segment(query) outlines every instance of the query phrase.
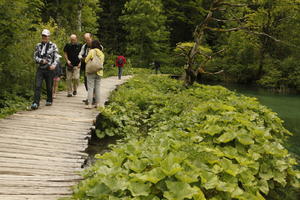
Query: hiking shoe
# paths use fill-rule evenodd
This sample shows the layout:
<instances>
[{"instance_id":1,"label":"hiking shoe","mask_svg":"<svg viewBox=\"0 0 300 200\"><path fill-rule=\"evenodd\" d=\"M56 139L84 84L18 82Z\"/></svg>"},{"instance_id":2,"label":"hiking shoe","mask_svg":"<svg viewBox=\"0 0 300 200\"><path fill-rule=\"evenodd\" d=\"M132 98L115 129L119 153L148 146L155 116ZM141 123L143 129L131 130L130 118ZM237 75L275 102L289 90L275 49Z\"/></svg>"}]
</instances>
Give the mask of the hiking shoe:
<instances>
[{"instance_id":1,"label":"hiking shoe","mask_svg":"<svg viewBox=\"0 0 300 200\"><path fill-rule=\"evenodd\" d=\"M88 106L88 99L83 100L81 101L84 102L86 106L87 104Z\"/></svg>"},{"instance_id":2,"label":"hiking shoe","mask_svg":"<svg viewBox=\"0 0 300 200\"><path fill-rule=\"evenodd\" d=\"M95 105L96 104L96 100L94 96L92 102L92 105Z\"/></svg>"},{"instance_id":3,"label":"hiking shoe","mask_svg":"<svg viewBox=\"0 0 300 200\"><path fill-rule=\"evenodd\" d=\"M92 105L88 105L84 108L87 109L92 109Z\"/></svg>"},{"instance_id":4,"label":"hiking shoe","mask_svg":"<svg viewBox=\"0 0 300 200\"><path fill-rule=\"evenodd\" d=\"M76 96L77 95L77 91L73 91L73 95Z\"/></svg>"},{"instance_id":5,"label":"hiking shoe","mask_svg":"<svg viewBox=\"0 0 300 200\"><path fill-rule=\"evenodd\" d=\"M46 102L45 106L46 105L47 106L51 106L52 104L52 102Z\"/></svg>"},{"instance_id":6,"label":"hiking shoe","mask_svg":"<svg viewBox=\"0 0 300 200\"><path fill-rule=\"evenodd\" d=\"M72 94L68 94L67 97L72 97Z\"/></svg>"},{"instance_id":7,"label":"hiking shoe","mask_svg":"<svg viewBox=\"0 0 300 200\"><path fill-rule=\"evenodd\" d=\"M37 103L33 103L30 108L32 109L30 110L35 110L39 108L37 107L39 107Z\"/></svg>"}]
</instances>

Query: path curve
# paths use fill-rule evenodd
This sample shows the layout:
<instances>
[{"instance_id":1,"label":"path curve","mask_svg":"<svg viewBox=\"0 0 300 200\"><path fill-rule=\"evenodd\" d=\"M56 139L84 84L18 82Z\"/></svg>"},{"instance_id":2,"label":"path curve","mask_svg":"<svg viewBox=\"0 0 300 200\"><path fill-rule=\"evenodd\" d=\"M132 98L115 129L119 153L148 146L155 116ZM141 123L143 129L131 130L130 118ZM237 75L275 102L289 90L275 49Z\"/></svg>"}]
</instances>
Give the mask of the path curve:
<instances>
[{"instance_id":1,"label":"path curve","mask_svg":"<svg viewBox=\"0 0 300 200\"><path fill-rule=\"evenodd\" d=\"M33 111L25 111L17 113L5 119L0 119L0 200L55 200L60 197L70 196L72 193L70 187L76 184L81 178L78 173L82 170L82 166L87 156L85 149L87 148L90 129L97 114L97 109L87 110L82 102L86 97L86 92L83 85L80 85L77 96L71 97L66 97L66 92L59 93L52 107L41 106L40 109ZM111 91L131 77L127 76L119 80L115 77L104 78L101 83L101 104L103 105L108 98ZM41 105L45 102L41 101Z\"/></svg>"}]
</instances>

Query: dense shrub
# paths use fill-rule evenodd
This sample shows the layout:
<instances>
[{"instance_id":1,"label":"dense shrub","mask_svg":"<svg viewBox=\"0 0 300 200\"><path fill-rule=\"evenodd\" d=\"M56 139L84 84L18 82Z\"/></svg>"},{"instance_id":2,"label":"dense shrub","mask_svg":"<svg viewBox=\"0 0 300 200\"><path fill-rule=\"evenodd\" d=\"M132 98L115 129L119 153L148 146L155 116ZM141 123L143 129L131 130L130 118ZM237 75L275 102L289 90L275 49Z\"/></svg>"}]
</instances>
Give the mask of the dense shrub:
<instances>
[{"instance_id":1,"label":"dense shrub","mask_svg":"<svg viewBox=\"0 0 300 200\"><path fill-rule=\"evenodd\" d=\"M292 168L297 162L282 145L290 133L282 126L282 122L277 115L258 103L256 99L238 95L220 86L210 86L196 85L188 89L184 88L180 82L163 77L151 76L134 78L112 95L108 106L102 110L97 123L97 135L101 137L117 135L125 138L117 144L113 146L111 152L96 156L99 160L83 174L86 179L75 188L74 199L106 199L115 200L119 199L152 200L166 199L171 200L198 199L220 200L233 199L249 200L278 199L298 199L293 192L299 184L299 173Z\"/></svg>"}]
</instances>

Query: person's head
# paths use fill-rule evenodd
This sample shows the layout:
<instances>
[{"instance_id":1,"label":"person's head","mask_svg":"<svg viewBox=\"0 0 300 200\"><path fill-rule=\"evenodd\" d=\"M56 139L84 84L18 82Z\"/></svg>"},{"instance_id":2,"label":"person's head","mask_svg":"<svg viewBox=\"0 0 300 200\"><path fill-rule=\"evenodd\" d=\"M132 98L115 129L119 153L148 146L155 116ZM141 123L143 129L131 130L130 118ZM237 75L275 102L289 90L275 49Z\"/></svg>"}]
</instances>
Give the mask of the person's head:
<instances>
[{"instance_id":1,"label":"person's head","mask_svg":"<svg viewBox=\"0 0 300 200\"><path fill-rule=\"evenodd\" d=\"M102 46L99 40L93 40L91 45L91 49L99 48L97 49L102 50L103 47Z\"/></svg>"},{"instance_id":2,"label":"person's head","mask_svg":"<svg viewBox=\"0 0 300 200\"><path fill-rule=\"evenodd\" d=\"M50 31L46 29L45 28L42 32L42 42L45 43L49 42L50 38Z\"/></svg>"},{"instance_id":3,"label":"person's head","mask_svg":"<svg viewBox=\"0 0 300 200\"><path fill-rule=\"evenodd\" d=\"M92 42L92 37L91 33L85 33L84 35L84 39L86 43L90 46L91 46Z\"/></svg>"},{"instance_id":4,"label":"person's head","mask_svg":"<svg viewBox=\"0 0 300 200\"><path fill-rule=\"evenodd\" d=\"M73 33L70 37L70 40L71 44L76 44L77 42L77 36L74 34Z\"/></svg>"}]
</instances>

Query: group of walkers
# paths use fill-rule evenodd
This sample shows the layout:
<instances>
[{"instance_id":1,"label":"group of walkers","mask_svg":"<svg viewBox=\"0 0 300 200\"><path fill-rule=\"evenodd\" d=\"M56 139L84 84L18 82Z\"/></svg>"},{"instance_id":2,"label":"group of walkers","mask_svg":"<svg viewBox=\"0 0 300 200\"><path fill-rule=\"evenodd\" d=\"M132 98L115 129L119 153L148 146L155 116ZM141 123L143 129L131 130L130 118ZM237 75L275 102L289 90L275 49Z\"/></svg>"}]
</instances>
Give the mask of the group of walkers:
<instances>
[{"instance_id":1,"label":"group of walkers","mask_svg":"<svg viewBox=\"0 0 300 200\"><path fill-rule=\"evenodd\" d=\"M103 65L105 57L103 51L103 47L99 41L100 40L93 40L91 33L85 33L84 36L85 44L81 45L78 41L77 37L74 33L70 37L70 43L66 44L64 48L64 56L66 63L66 71L67 97L77 96L77 89L80 82L80 74L84 75L84 84L87 91L87 98L83 100L85 103L87 109L100 106L100 82L103 75ZM56 44L50 41L50 31L45 28L42 32L42 41L35 46L34 59L38 66L36 74L36 84L34 96L34 100L31 106L32 110L38 109L40 104L40 99L43 80L45 80L47 92L46 106L51 106L55 97L56 99L56 94L58 86L58 82L62 73L62 68L60 62L61 55L60 57ZM123 68L126 63L126 60L124 56L118 56L116 60L116 65L118 68L118 78L121 79Z\"/></svg>"}]
</instances>

